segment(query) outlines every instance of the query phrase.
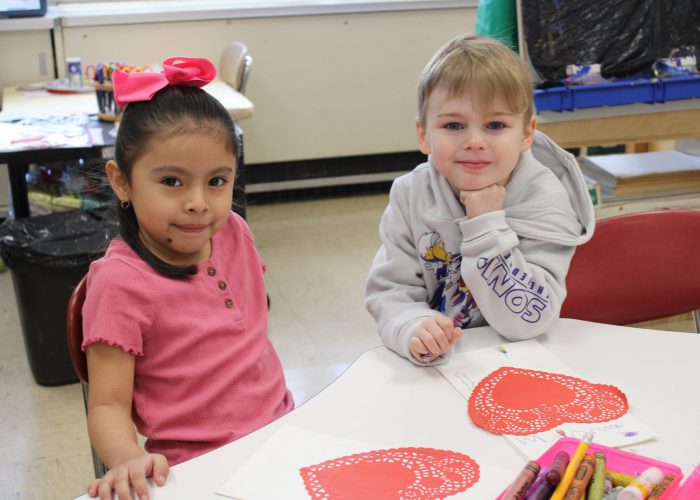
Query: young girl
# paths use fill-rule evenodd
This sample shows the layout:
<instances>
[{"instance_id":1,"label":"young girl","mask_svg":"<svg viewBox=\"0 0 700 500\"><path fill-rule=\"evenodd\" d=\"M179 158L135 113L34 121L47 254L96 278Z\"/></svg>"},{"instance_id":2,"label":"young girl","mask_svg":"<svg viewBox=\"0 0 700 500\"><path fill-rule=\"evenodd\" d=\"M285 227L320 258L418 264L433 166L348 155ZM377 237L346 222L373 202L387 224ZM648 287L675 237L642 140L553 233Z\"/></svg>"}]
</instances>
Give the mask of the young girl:
<instances>
[{"instance_id":1,"label":"young girl","mask_svg":"<svg viewBox=\"0 0 700 500\"><path fill-rule=\"evenodd\" d=\"M140 499L148 498L147 477L153 477L156 485L164 485L169 467L237 439L289 412L293 407L292 396L286 387L281 364L267 336L267 307L262 265L246 223L230 210L238 146L232 120L221 104L200 88L215 77L215 67L205 59L173 58L164 61L164 73L115 73L113 79L116 104L125 106L116 142L115 159L106 164L108 178L117 198L121 237L111 242L105 256L91 265L87 280L87 297L83 308L84 339L89 375L88 429L94 447L109 469L104 478L92 481L87 494L110 499L114 490L122 500L131 498L130 486ZM138 444L133 424L147 439L144 451Z\"/></svg>"}]
</instances>

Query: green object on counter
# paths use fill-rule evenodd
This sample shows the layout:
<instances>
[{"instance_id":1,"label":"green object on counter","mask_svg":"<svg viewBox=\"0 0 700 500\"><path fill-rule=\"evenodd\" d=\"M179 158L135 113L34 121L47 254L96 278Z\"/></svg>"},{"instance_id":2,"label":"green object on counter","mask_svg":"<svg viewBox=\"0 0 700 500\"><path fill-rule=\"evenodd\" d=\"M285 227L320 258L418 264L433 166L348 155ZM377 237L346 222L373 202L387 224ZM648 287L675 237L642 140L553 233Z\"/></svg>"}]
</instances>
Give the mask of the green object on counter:
<instances>
[{"instance_id":1,"label":"green object on counter","mask_svg":"<svg viewBox=\"0 0 700 500\"><path fill-rule=\"evenodd\" d=\"M516 5L515 0L479 0L477 7L476 20L476 33L491 37L505 44L517 53L519 49Z\"/></svg>"}]
</instances>

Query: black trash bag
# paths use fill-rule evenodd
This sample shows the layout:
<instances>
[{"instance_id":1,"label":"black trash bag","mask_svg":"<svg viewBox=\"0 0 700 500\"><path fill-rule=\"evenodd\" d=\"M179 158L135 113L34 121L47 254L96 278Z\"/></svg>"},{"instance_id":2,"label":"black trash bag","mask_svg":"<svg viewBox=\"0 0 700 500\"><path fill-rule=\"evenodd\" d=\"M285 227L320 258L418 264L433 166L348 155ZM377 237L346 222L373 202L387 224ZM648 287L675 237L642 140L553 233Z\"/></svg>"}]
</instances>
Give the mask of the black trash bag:
<instances>
[{"instance_id":1,"label":"black trash bag","mask_svg":"<svg viewBox=\"0 0 700 500\"><path fill-rule=\"evenodd\" d=\"M88 212L77 210L7 221L0 226L0 253L11 273L28 363L37 384L52 386L77 382L78 378L73 369L67 344L66 323L67 306L73 289L87 272L91 261L99 257L105 252L109 242L117 233L117 225L105 216L106 210Z\"/></svg>"},{"instance_id":2,"label":"black trash bag","mask_svg":"<svg viewBox=\"0 0 700 500\"><path fill-rule=\"evenodd\" d=\"M0 227L0 255L9 269L20 273L48 268L59 269L80 267L102 255L113 237L118 234L118 225L109 218L105 217L107 211L90 211L74 210L33 217L6 220Z\"/></svg>"},{"instance_id":3,"label":"black trash bag","mask_svg":"<svg viewBox=\"0 0 700 500\"><path fill-rule=\"evenodd\" d=\"M566 75L566 66L600 64L602 76L608 78L653 77L652 65L656 59L689 55L700 55L700 3L696 0L613 0L586 2L571 0L522 0L522 13L524 34L531 63L541 79L538 86L543 87L557 85Z\"/></svg>"}]
</instances>

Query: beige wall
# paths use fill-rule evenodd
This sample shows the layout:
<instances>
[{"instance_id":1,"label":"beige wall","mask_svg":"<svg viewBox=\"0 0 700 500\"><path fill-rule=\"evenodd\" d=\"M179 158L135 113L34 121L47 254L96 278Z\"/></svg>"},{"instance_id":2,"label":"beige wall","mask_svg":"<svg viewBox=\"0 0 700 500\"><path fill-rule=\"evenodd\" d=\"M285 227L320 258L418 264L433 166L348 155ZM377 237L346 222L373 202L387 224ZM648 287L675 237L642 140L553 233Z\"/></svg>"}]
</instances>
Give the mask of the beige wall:
<instances>
[{"instance_id":1,"label":"beige wall","mask_svg":"<svg viewBox=\"0 0 700 500\"><path fill-rule=\"evenodd\" d=\"M0 88L25 83L42 81L53 78L53 60L51 39L52 35L49 29L43 30L0 31ZM40 58L44 59L47 73L41 74Z\"/></svg>"},{"instance_id":2,"label":"beige wall","mask_svg":"<svg viewBox=\"0 0 700 500\"><path fill-rule=\"evenodd\" d=\"M464 31L472 31L475 24L475 9L446 10L288 17L115 26L64 28L64 54L81 56L84 61L120 60L137 63L158 62L171 55L202 56L217 60L222 47L230 41L239 40L247 44L254 60L246 93L256 106L255 115L242 123L245 131L246 160L250 163L258 163L415 150L414 124L417 76L432 52L451 36Z\"/></svg>"},{"instance_id":3,"label":"beige wall","mask_svg":"<svg viewBox=\"0 0 700 500\"><path fill-rule=\"evenodd\" d=\"M83 64L116 60L132 63L154 63L173 55L203 56L218 61L219 53L227 42L239 40L247 44L254 60L246 93L256 106L254 117L241 122L245 132L246 159L249 164L416 150L414 123L418 74L432 53L449 38L461 32L474 31L476 8L462 8L361 14L339 14L106 26L68 27L61 29L62 45L56 48L59 56L81 56ZM5 39L1 38L3 68L22 68L10 78L0 75L3 85L37 80L32 71L39 48L34 40L22 51L25 57L7 55ZM20 40L24 32L10 34ZM11 56L14 64L6 63Z\"/></svg>"}]
</instances>

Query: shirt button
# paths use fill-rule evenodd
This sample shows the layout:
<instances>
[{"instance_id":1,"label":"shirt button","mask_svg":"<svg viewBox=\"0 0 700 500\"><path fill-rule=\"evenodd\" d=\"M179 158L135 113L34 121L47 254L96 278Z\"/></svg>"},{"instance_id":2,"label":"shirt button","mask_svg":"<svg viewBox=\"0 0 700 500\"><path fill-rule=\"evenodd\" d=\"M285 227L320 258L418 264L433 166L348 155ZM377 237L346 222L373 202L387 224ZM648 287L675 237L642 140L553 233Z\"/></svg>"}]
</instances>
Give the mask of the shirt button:
<instances>
[{"instance_id":1,"label":"shirt button","mask_svg":"<svg viewBox=\"0 0 700 500\"><path fill-rule=\"evenodd\" d=\"M227 287L226 282L222 280L221 279L218 283L218 286L220 290L225 290Z\"/></svg>"},{"instance_id":2,"label":"shirt button","mask_svg":"<svg viewBox=\"0 0 700 500\"><path fill-rule=\"evenodd\" d=\"M225 306L230 309L233 308L234 304L233 300L231 298L227 298L225 301Z\"/></svg>"},{"instance_id":3,"label":"shirt button","mask_svg":"<svg viewBox=\"0 0 700 500\"><path fill-rule=\"evenodd\" d=\"M209 267L207 270L207 274L210 276L214 276L216 273L216 269L213 267Z\"/></svg>"}]
</instances>

